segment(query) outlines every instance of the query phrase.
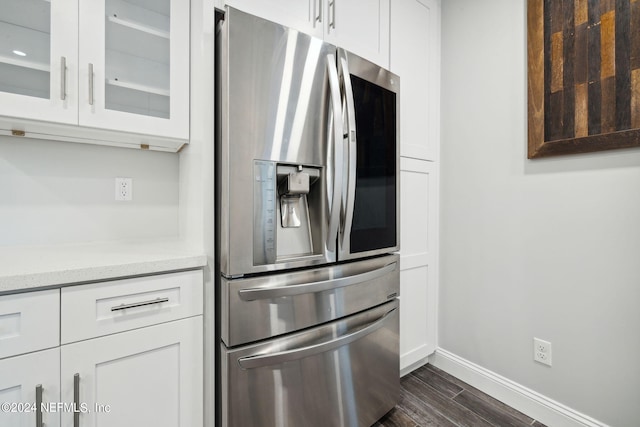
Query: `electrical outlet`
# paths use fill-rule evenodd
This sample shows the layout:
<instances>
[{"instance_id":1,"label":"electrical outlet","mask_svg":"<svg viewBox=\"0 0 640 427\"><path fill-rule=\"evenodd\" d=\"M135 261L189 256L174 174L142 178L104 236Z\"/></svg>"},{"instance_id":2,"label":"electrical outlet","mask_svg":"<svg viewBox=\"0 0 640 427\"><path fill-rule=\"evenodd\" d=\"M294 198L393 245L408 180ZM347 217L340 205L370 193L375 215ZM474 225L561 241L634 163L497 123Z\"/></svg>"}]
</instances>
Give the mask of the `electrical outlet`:
<instances>
[{"instance_id":1,"label":"electrical outlet","mask_svg":"<svg viewBox=\"0 0 640 427\"><path fill-rule=\"evenodd\" d=\"M550 366L552 366L552 346L551 342L545 341L534 337L534 361Z\"/></svg>"},{"instance_id":2,"label":"electrical outlet","mask_svg":"<svg viewBox=\"0 0 640 427\"><path fill-rule=\"evenodd\" d=\"M115 201L131 201L132 199L133 188L132 187L132 178L115 178Z\"/></svg>"}]
</instances>

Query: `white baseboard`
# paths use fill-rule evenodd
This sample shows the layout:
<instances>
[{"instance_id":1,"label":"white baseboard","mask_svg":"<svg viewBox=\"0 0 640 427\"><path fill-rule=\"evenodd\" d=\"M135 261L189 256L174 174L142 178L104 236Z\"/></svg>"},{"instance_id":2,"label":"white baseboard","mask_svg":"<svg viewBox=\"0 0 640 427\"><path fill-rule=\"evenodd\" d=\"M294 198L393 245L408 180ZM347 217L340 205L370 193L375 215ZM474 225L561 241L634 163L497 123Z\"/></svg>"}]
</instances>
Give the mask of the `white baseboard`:
<instances>
[{"instance_id":1,"label":"white baseboard","mask_svg":"<svg viewBox=\"0 0 640 427\"><path fill-rule=\"evenodd\" d=\"M401 355L400 358L400 369L401 377L408 373L427 363L429 355L433 353L434 349L426 344L419 347Z\"/></svg>"},{"instance_id":2,"label":"white baseboard","mask_svg":"<svg viewBox=\"0 0 640 427\"><path fill-rule=\"evenodd\" d=\"M429 362L429 358L430 357L426 356L413 362L408 364L402 363L401 362L400 369L400 377L403 377L408 374L424 365ZM402 362L402 357L401 360Z\"/></svg>"},{"instance_id":3,"label":"white baseboard","mask_svg":"<svg viewBox=\"0 0 640 427\"><path fill-rule=\"evenodd\" d=\"M607 427L607 425L528 388L441 348L437 348L435 353L429 357L429 362L435 366L533 418L550 427Z\"/></svg>"}]
</instances>

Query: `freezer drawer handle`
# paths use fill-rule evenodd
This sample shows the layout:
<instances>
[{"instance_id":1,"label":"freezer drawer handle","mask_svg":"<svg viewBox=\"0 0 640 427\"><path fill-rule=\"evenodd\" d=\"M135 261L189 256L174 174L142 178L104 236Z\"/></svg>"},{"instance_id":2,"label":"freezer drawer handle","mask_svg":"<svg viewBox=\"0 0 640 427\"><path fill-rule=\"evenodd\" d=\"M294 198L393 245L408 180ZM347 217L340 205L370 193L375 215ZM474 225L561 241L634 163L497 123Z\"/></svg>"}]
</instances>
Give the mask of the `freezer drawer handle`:
<instances>
[{"instance_id":1,"label":"freezer drawer handle","mask_svg":"<svg viewBox=\"0 0 640 427\"><path fill-rule=\"evenodd\" d=\"M311 356L330 351L358 340L374 332L382 327L387 319L398 308L394 308L366 327L340 337L334 340L299 348L276 353L250 356L239 358L238 362L241 368L246 369L251 369L280 364L290 361L302 359Z\"/></svg>"},{"instance_id":2,"label":"freezer drawer handle","mask_svg":"<svg viewBox=\"0 0 640 427\"><path fill-rule=\"evenodd\" d=\"M111 311L117 311L122 310L139 307L167 302L169 301L169 298L164 297L166 298L157 298L153 300L145 301L136 303L128 304L122 304L118 306L111 307Z\"/></svg>"},{"instance_id":3,"label":"freezer drawer handle","mask_svg":"<svg viewBox=\"0 0 640 427\"><path fill-rule=\"evenodd\" d=\"M346 277L296 285L268 288L251 288L239 290L238 293L241 299L245 301L249 301L274 298L286 296L290 296L325 291L348 286L379 278L395 270L397 266L396 261L381 268L364 273Z\"/></svg>"}]
</instances>

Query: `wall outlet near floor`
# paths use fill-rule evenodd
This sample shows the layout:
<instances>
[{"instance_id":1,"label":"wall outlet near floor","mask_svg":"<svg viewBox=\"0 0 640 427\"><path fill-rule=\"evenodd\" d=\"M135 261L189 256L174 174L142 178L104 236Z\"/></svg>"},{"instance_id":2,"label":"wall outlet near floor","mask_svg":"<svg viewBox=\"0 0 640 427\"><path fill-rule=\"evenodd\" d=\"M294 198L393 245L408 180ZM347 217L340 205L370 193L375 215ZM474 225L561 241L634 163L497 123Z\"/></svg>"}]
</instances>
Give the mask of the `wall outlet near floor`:
<instances>
[{"instance_id":1,"label":"wall outlet near floor","mask_svg":"<svg viewBox=\"0 0 640 427\"><path fill-rule=\"evenodd\" d=\"M534 361L550 366L552 366L552 346L551 342L545 341L534 337Z\"/></svg>"},{"instance_id":2,"label":"wall outlet near floor","mask_svg":"<svg viewBox=\"0 0 640 427\"><path fill-rule=\"evenodd\" d=\"M133 193L132 184L132 178L124 178L117 177L115 180L115 201L132 201L132 191Z\"/></svg>"}]
</instances>

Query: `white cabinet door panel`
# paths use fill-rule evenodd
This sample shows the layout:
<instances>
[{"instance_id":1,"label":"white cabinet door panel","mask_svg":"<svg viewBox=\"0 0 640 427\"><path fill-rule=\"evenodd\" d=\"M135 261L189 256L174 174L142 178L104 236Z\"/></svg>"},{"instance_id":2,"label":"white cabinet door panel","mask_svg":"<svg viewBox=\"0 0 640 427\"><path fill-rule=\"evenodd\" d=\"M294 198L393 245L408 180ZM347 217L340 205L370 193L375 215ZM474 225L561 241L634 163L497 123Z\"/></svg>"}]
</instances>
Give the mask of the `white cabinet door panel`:
<instances>
[{"instance_id":1,"label":"white cabinet door panel","mask_svg":"<svg viewBox=\"0 0 640 427\"><path fill-rule=\"evenodd\" d=\"M136 427L143 426L166 427L187 427L203 425L202 375L203 377L202 317L190 318L67 345L61 346L61 396L64 401L74 401L74 375L79 374L79 402L85 404L88 410L80 414L80 425L99 427ZM63 425L72 425L73 414L63 413Z\"/></svg>"},{"instance_id":2,"label":"white cabinet door panel","mask_svg":"<svg viewBox=\"0 0 640 427\"><path fill-rule=\"evenodd\" d=\"M428 332L430 319L429 312L425 308L430 306L429 295L429 266L424 266L401 271L400 276L400 363L401 369L426 358L434 349L434 343L429 340Z\"/></svg>"},{"instance_id":3,"label":"white cabinet door panel","mask_svg":"<svg viewBox=\"0 0 640 427\"><path fill-rule=\"evenodd\" d=\"M132 3L115 0L106 0L100 1L80 0L79 84L79 124L84 126L174 138L189 139L189 3L181 0L164 0L156 4L152 3L137 2L138 6Z\"/></svg>"},{"instance_id":4,"label":"white cabinet door panel","mask_svg":"<svg viewBox=\"0 0 640 427\"><path fill-rule=\"evenodd\" d=\"M46 427L58 427L60 423L60 414L53 405L60 402L60 348L56 348L0 360L0 403L19 404L36 404L36 386L42 386L42 402L46 405L51 404L52 411L42 411L42 421ZM23 427L31 427L36 425L36 408L16 412L1 410L0 415L0 426ZM21 409L16 406L15 410Z\"/></svg>"},{"instance_id":5,"label":"white cabinet door panel","mask_svg":"<svg viewBox=\"0 0 640 427\"><path fill-rule=\"evenodd\" d=\"M324 0L271 0L267 1L255 0L227 0L226 4L242 11L280 24L314 36L319 38L323 38L323 28L324 16L322 16Z\"/></svg>"},{"instance_id":6,"label":"white cabinet door panel","mask_svg":"<svg viewBox=\"0 0 640 427\"><path fill-rule=\"evenodd\" d=\"M389 30L390 22L389 18L390 8L389 0L332 0L325 3L325 40L337 46L344 48L385 68L389 68Z\"/></svg>"},{"instance_id":7,"label":"white cabinet door panel","mask_svg":"<svg viewBox=\"0 0 640 427\"><path fill-rule=\"evenodd\" d=\"M401 152L401 156L429 160L438 160L439 129L439 65L440 61L439 22L439 6L435 0L393 0L391 7L391 44L390 63L391 71L399 75L401 82Z\"/></svg>"},{"instance_id":8,"label":"white cabinet door panel","mask_svg":"<svg viewBox=\"0 0 640 427\"><path fill-rule=\"evenodd\" d=\"M71 0L58 0L51 2L44 2L40 0L8 0L2 4L2 17L0 17L0 116L24 118L71 124L77 124L77 82L76 73L78 50L78 14L77 3Z\"/></svg>"},{"instance_id":9,"label":"white cabinet door panel","mask_svg":"<svg viewBox=\"0 0 640 427\"><path fill-rule=\"evenodd\" d=\"M268 1L256 0L227 0L226 4L243 11L317 37L337 46L344 48L379 65L388 68L389 62L390 0L272 0Z\"/></svg>"},{"instance_id":10,"label":"white cabinet door panel","mask_svg":"<svg viewBox=\"0 0 640 427\"><path fill-rule=\"evenodd\" d=\"M437 327L438 216L438 163L402 157L401 162L401 252L400 296L401 302L400 335L401 370L426 359L436 349Z\"/></svg>"}]
</instances>

